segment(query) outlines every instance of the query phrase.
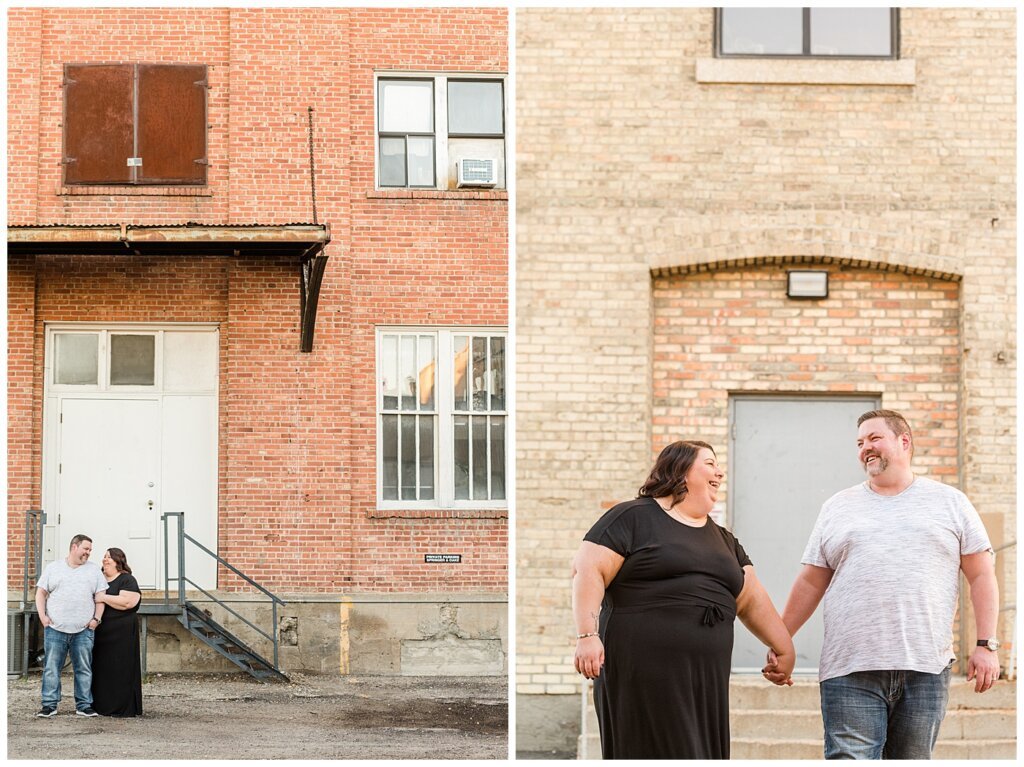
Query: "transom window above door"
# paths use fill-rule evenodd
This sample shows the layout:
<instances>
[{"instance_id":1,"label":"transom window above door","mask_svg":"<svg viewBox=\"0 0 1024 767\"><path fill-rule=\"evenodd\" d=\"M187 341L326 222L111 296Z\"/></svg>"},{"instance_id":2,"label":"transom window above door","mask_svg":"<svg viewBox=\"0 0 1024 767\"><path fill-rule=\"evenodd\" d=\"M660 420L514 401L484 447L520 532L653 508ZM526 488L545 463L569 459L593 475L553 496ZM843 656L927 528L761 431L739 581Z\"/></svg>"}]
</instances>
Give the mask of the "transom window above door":
<instances>
[{"instance_id":1,"label":"transom window above door","mask_svg":"<svg viewBox=\"0 0 1024 767\"><path fill-rule=\"evenodd\" d=\"M898 57L898 8L730 8L716 9L716 55L722 57L860 58L891 59Z\"/></svg>"},{"instance_id":2,"label":"transom window above door","mask_svg":"<svg viewBox=\"0 0 1024 767\"><path fill-rule=\"evenodd\" d=\"M504 77L496 75L402 75L382 73L376 79L377 185L382 188L456 189L461 188L505 188L505 118Z\"/></svg>"},{"instance_id":3,"label":"transom window above door","mask_svg":"<svg viewBox=\"0 0 1024 767\"><path fill-rule=\"evenodd\" d=\"M54 328L49 335L50 353L47 357L49 384L53 389L71 391L174 391L207 392L217 390L216 354L217 335L209 329L176 331L123 329L76 329Z\"/></svg>"}]
</instances>

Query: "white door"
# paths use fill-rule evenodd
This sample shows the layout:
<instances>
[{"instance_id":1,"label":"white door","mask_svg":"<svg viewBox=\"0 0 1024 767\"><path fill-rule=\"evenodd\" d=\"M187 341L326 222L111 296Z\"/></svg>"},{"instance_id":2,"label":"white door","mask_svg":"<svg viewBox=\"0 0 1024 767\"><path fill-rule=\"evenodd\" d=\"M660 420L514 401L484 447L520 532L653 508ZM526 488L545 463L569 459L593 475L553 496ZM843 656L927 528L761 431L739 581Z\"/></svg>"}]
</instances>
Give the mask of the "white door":
<instances>
[{"instance_id":1,"label":"white door","mask_svg":"<svg viewBox=\"0 0 1024 767\"><path fill-rule=\"evenodd\" d=\"M63 398L59 417L60 439L60 463L58 469L59 514L57 543L58 551L67 552L72 536L85 533L94 541L94 560L98 563L105 549L115 547L123 549L141 588L156 588L158 568L157 534L160 511L160 402L154 399L85 399Z\"/></svg>"},{"instance_id":2,"label":"white door","mask_svg":"<svg viewBox=\"0 0 1024 767\"><path fill-rule=\"evenodd\" d=\"M218 458L218 335L215 326L112 326L56 324L47 327L46 397L44 406L43 505L47 515L44 562L64 557L72 536L81 532L93 538L96 560L109 546L123 549L141 587L164 589L165 576L177 577L177 516L170 521L166 543L162 514L182 513L186 532L211 551L217 552ZM216 588L216 562L195 546L186 547L186 577L203 588ZM165 546L170 559L165 569Z\"/></svg>"},{"instance_id":3,"label":"white door","mask_svg":"<svg viewBox=\"0 0 1024 767\"><path fill-rule=\"evenodd\" d=\"M728 473L730 527L751 558L756 572L781 615L793 582L802 566L800 560L823 502L840 490L864 480L855 449L858 416L880 406L876 398L838 398L779 396L737 396L732 399L733 433ZM823 632L820 606L793 639L797 652L797 671L808 673L818 670ZM733 653L733 668L738 672L760 671L765 662L765 647L738 622Z\"/></svg>"}]
</instances>

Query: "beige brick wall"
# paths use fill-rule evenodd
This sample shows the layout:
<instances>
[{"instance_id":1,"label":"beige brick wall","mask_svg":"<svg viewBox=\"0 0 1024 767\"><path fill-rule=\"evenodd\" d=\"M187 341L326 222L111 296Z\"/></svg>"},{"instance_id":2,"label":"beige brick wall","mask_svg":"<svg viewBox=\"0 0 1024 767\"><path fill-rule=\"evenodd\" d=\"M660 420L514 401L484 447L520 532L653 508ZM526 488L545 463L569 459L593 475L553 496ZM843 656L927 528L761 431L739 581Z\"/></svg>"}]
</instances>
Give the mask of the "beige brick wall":
<instances>
[{"instance_id":1,"label":"beige brick wall","mask_svg":"<svg viewBox=\"0 0 1024 767\"><path fill-rule=\"evenodd\" d=\"M857 282L886 283L874 291L889 294L881 319L901 317L899 324L872 328L872 343L897 351L883 382L883 402L925 414L924 382L905 380L908 367L939 356L942 434L920 434L926 440L959 435L959 458L935 454L919 467L965 489L994 531L993 537L1015 539L1015 12L1010 9L904 9L901 13L902 60L860 67L825 61L837 78L899 80L912 71L911 85L728 84L696 81L697 60L711 58L714 13L709 9L524 9L517 12L517 692L550 694L578 691L578 677L571 670L570 560L586 528L606 506L633 495L655 450L677 426L655 426L655 321L668 312L672 287L735 280L742 298L753 286L780 278L780 264L796 260L825 265L850 292L824 304L821 339L829 362L802 381L787 380L787 360L779 360L778 374L759 383L736 380L739 391L842 391L859 347L838 347L842 327L829 319L857 320L863 293ZM945 331L958 324L960 347L905 345L923 293L941 305L928 317ZM688 425L683 404L658 406ZM710 376L698 390L723 398ZM854 317L828 317L828 310L854 309ZM1009 577L1005 599L1016 601Z\"/></svg>"}]
</instances>

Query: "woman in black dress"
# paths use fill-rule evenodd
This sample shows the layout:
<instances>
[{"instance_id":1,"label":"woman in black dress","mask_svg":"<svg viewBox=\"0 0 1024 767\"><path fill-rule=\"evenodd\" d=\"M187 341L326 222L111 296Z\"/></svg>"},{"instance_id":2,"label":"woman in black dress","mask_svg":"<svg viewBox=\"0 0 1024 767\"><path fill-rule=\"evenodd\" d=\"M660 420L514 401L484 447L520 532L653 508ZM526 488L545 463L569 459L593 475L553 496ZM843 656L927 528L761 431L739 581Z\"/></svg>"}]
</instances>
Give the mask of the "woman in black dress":
<instances>
[{"instance_id":1,"label":"woman in black dress","mask_svg":"<svg viewBox=\"0 0 1024 767\"><path fill-rule=\"evenodd\" d=\"M573 607L577 630L575 670L595 680L595 696L604 758L728 759L730 750L728 694L734 619L738 616L753 633L775 652L787 685L796 659L792 642L767 593L754 574L752 564L736 538L710 518L724 474L710 445L696 441L679 441L664 448L637 499L613 506L587 533L573 563Z\"/></svg>"},{"instance_id":2,"label":"woman in black dress","mask_svg":"<svg viewBox=\"0 0 1024 767\"><path fill-rule=\"evenodd\" d=\"M142 716L141 664L140 659L140 633L136 614L141 600L141 592L121 549L111 547L103 555L102 570L108 582L107 593L97 595L96 601L106 604L101 623L95 631L92 668L93 707L101 715L120 717Z\"/></svg>"}]
</instances>

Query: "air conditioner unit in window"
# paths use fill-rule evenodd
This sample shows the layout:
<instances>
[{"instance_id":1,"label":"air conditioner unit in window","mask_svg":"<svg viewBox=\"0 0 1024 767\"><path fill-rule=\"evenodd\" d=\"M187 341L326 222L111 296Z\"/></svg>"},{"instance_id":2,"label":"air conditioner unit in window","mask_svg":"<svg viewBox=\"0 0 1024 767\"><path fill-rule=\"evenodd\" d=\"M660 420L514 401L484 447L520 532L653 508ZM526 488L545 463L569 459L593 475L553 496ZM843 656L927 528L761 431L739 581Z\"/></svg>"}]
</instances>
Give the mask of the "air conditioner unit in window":
<instances>
[{"instance_id":1,"label":"air conditioner unit in window","mask_svg":"<svg viewBox=\"0 0 1024 767\"><path fill-rule=\"evenodd\" d=\"M463 159L457 162L458 187L493 187L497 184L496 171L496 161L492 159Z\"/></svg>"}]
</instances>

